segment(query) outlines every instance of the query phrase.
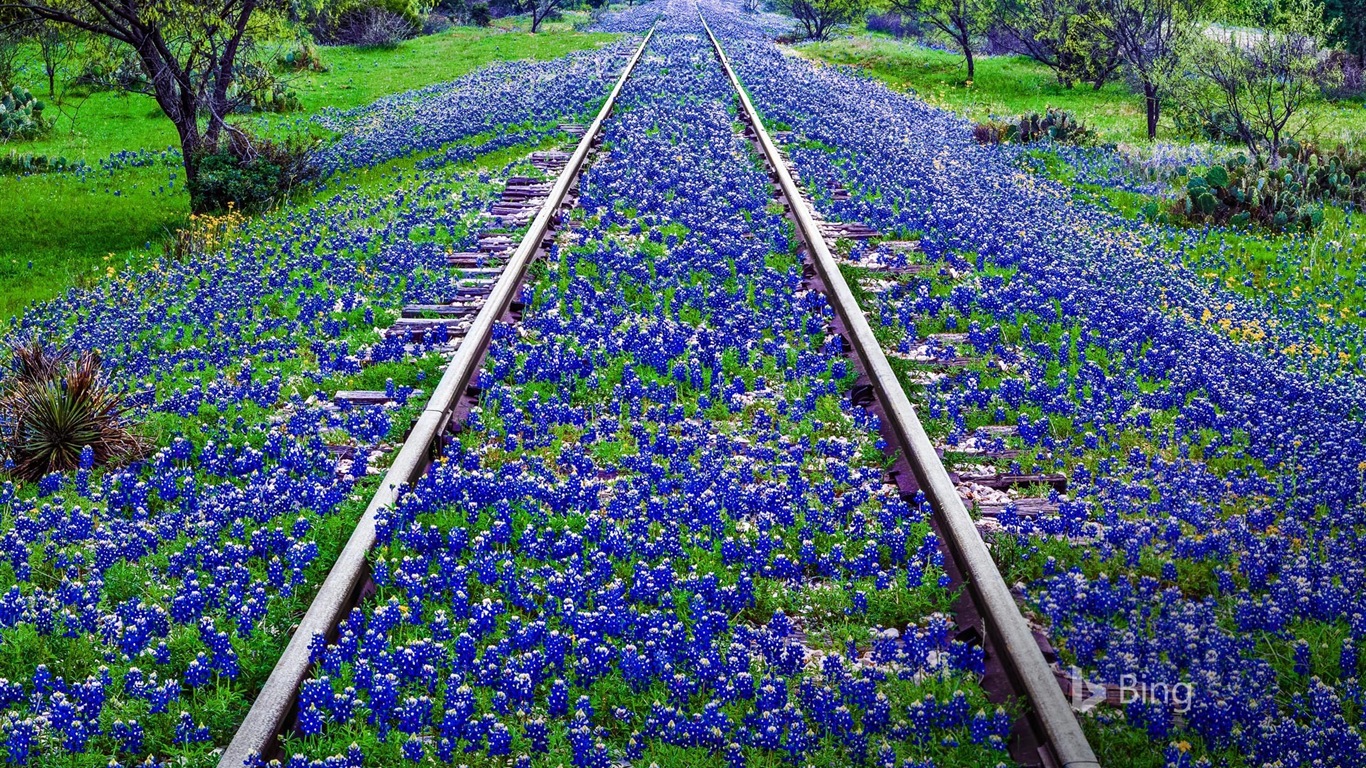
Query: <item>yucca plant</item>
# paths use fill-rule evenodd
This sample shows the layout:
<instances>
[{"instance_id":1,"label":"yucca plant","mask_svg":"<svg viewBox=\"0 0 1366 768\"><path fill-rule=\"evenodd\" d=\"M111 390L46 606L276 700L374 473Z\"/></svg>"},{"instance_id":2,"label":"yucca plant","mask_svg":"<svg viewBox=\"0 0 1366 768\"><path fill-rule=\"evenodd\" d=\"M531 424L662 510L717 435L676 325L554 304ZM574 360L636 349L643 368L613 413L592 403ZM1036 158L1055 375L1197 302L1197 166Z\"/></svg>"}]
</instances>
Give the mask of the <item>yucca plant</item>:
<instances>
[{"instance_id":1,"label":"yucca plant","mask_svg":"<svg viewBox=\"0 0 1366 768\"><path fill-rule=\"evenodd\" d=\"M68 350L58 347L50 347L35 339L25 344L17 344L11 347L10 375L18 381L33 382L49 379L59 375L63 368L69 361L71 356Z\"/></svg>"},{"instance_id":2,"label":"yucca plant","mask_svg":"<svg viewBox=\"0 0 1366 768\"><path fill-rule=\"evenodd\" d=\"M33 481L51 472L72 470L81 465L82 450L89 446L94 465L130 460L145 451L145 442L130 430L123 395L112 388L102 372L99 355L91 350L74 355L33 342L14 348L0 406L4 414L6 451L12 464L10 472L17 477Z\"/></svg>"}]
</instances>

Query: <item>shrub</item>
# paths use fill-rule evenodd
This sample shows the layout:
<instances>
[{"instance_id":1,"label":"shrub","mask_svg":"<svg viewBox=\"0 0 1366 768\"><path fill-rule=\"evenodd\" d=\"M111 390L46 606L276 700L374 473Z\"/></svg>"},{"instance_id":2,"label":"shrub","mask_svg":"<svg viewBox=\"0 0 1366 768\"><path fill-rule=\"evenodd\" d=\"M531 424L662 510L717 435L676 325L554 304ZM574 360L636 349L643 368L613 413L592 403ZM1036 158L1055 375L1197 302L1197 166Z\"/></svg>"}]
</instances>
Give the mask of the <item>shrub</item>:
<instances>
[{"instance_id":1,"label":"shrub","mask_svg":"<svg viewBox=\"0 0 1366 768\"><path fill-rule=\"evenodd\" d=\"M868 31L890 34L898 38L912 36L920 36L923 32L923 28L915 18L894 12L871 14L866 21Z\"/></svg>"},{"instance_id":2,"label":"shrub","mask_svg":"<svg viewBox=\"0 0 1366 768\"><path fill-rule=\"evenodd\" d=\"M490 25L492 18L489 6L485 3L480 3L471 7L469 16L471 23L481 27L486 27Z\"/></svg>"},{"instance_id":3,"label":"shrub","mask_svg":"<svg viewBox=\"0 0 1366 768\"><path fill-rule=\"evenodd\" d=\"M33 96L28 90L15 85L10 91L0 96L0 141L27 140L36 138L50 131L51 122L43 116L44 104Z\"/></svg>"},{"instance_id":4,"label":"shrub","mask_svg":"<svg viewBox=\"0 0 1366 768\"><path fill-rule=\"evenodd\" d=\"M1214 110L1205 115L1189 110L1181 110L1174 113L1174 122L1178 134L1193 139L1216 143L1233 144L1240 143L1243 139L1238 135L1236 118L1225 110Z\"/></svg>"},{"instance_id":5,"label":"shrub","mask_svg":"<svg viewBox=\"0 0 1366 768\"><path fill-rule=\"evenodd\" d=\"M37 342L14 347L0 405L5 421L5 446L11 475L33 481L49 473L129 460L143 453L147 444L130 430L123 396L112 387L101 369L98 353L89 350L76 355L46 348Z\"/></svg>"},{"instance_id":6,"label":"shrub","mask_svg":"<svg viewBox=\"0 0 1366 768\"><path fill-rule=\"evenodd\" d=\"M1006 142L1013 131L1018 134L1018 127L999 120L988 120L983 122L975 124L973 130L973 137L979 144L1000 144Z\"/></svg>"},{"instance_id":7,"label":"shrub","mask_svg":"<svg viewBox=\"0 0 1366 768\"><path fill-rule=\"evenodd\" d=\"M141 65L132 53L116 56L110 55L93 57L87 63L81 73L72 79L71 85L88 89L92 91L116 91L146 93L150 93L150 84Z\"/></svg>"},{"instance_id":8,"label":"shrub","mask_svg":"<svg viewBox=\"0 0 1366 768\"><path fill-rule=\"evenodd\" d=\"M236 130L225 147L201 155L198 159L198 174L189 187L194 209L201 212L234 209L251 211L263 209L286 197L294 187L317 177L317 170L310 160L309 149L301 139L278 142L256 138Z\"/></svg>"},{"instance_id":9,"label":"shrub","mask_svg":"<svg viewBox=\"0 0 1366 768\"><path fill-rule=\"evenodd\" d=\"M983 144L1016 143L1031 143L1046 139L1055 142L1082 145L1094 144L1097 139L1096 133L1085 125L1070 112L1049 107L1042 116L1037 113L1025 114L1016 122L989 120L975 126L973 132L974 139Z\"/></svg>"},{"instance_id":10,"label":"shrub","mask_svg":"<svg viewBox=\"0 0 1366 768\"><path fill-rule=\"evenodd\" d=\"M312 30L316 39L327 44L352 45L367 47L393 47L403 40L418 34L423 27L425 14L423 6L413 0L344 0L330 5L312 22Z\"/></svg>"},{"instance_id":11,"label":"shrub","mask_svg":"<svg viewBox=\"0 0 1366 768\"><path fill-rule=\"evenodd\" d=\"M236 68L235 78L229 92L230 101L236 105L235 110L241 112L263 112L282 113L295 111L301 108L301 103L296 92L291 89L265 66L254 62L241 65Z\"/></svg>"},{"instance_id":12,"label":"shrub","mask_svg":"<svg viewBox=\"0 0 1366 768\"><path fill-rule=\"evenodd\" d=\"M341 27L338 38L348 44L366 48L394 48L402 41L414 35L415 31L403 17L382 8L370 8L364 11L348 16Z\"/></svg>"},{"instance_id":13,"label":"shrub","mask_svg":"<svg viewBox=\"0 0 1366 768\"><path fill-rule=\"evenodd\" d=\"M20 153L12 149L6 155L0 155L0 174L8 174L21 175L52 172L73 171L86 167L83 161L69 161L65 157L30 153Z\"/></svg>"},{"instance_id":14,"label":"shrub","mask_svg":"<svg viewBox=\"0 0 1366 768\"><path fill-rule=\"evenodd\" d=\"M1203 174L1189 174L1175 201L1171 211L1175 218L1191 223L1213 223L1240 227L1256 224L1278 232L1312 230L1323 221L1322 205L1326 203L1360 206L1366 203L1366 155L1341 147L1327 154L1310 145L1293 142L1284 146L1275 165L1257 162L1242 154L1228 162L1212 166Z\"/></svg>"},{"instance_id":15,"label":"shrub","mask_svg":"<svg viewBox=\"0 0 1366 768\"><path fill-rule=\"evenodd\" d=\"M1366 71L1360 58L1344 51L1331 51L1327 56L1326 67L1337 72L1338 76L1325 92L1330 99L1352 99L1366 96Z\"/></svg>"},{"instance_id":16,"label":"shrub","mask_svg":"<svg viewBox=\"0 0 1366 768\"><path fill-rule=\"evenodd\" d=\"M302 41L299 47L285 52L278 59L278 63L282 68L293 71L303 71L326 72L328 69L323 62L316 46L308 41Z\"/></svg>"}]
</instances>

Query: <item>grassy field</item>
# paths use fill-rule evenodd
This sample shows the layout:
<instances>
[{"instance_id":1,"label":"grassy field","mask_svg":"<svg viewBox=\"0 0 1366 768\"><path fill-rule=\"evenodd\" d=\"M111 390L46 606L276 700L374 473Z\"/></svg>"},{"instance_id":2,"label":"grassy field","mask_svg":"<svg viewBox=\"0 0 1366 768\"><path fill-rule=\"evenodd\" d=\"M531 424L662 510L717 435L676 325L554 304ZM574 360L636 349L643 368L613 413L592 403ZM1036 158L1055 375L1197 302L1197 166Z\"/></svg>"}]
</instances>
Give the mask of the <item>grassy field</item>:
<instances>
[{"instance_id":1,"label":"grassy field","mask_svg":"<svg viewBox=\"0 0 1366 768\"><path fill-rule=\"evenodd\" d=\"M794 49L802 55L825 63L857 66L896 89L912 92L934 106L958 112L973 120L1041 111L1050 106L1071 110L1109 142L1139 144L1147 141L1140 99L1122 83L1112 83L1098 90L1083 86L1072 89L1061 87L1049 69L1022 56L987 56L977 59L977 79L966 84L962 57L877 34L862 34L826 42L801 44ZM1187 243L1184 252L1187 264L1205 279L1252 298L1271 295L1291 304L1304 306L1324 323L1318 343L1331 350L1333 329L1366 323L1360 309L1366 297L1366 284L1359 277L1366 268L1366 213L1349 213L1329 205L1325 224L1312 234L1276 235L1263 231L1211 230ZM1308 137L1331 145L1353 136L1366 139L1366 104L1350 101L1313 103ZM1166 203L1148 196L1080 185L1077 192L1132 219L1149 202ZM1065 162L1047 161L1048 175L1072 184ZM1180 142L1168 113L1160 129L1159 139ZM1052 156L1043 148L1038 154Z\"/></svg>"},{"instance_id":2,"label":"grassy field","mask_svg":"<svg viewBox=\"0 0 1366 768\"><path fill-rule=\"evenodd\" d=\"M1111 83L1098 90L1085 85L1068 89L1059 84L1051 69L1022 56L983 56L976 58L976 77L971 83L965 82L966 72L962 57L882 35L861 35L796 46L798 53L822 62L860 67L897 90L910 91L934 106L950 109L978 121L993 115L1008 117L1058 106L1077 113L1108 142L1137 142L1147 140L1141 99L1122 82ZM1312 124L1317 127L1319 138L1334 145L1353 133L1366 135L1366 106L1359 102L1345 101L1336 103L1322 102L1312 105ZM1175 139L1170 113L1163 118L1158 138Z\"/></svg>"},{"instance_id":3,"label":"grassy field","mask_svg":"<svg viewBox=\"0 0 1366 768\"><path fill-rule=\"evenodd\" d=\"M110 269L116 254L162 241L187 220L188 202L179 165L157 164L85 177L68 174L0 178L0 193L5 215L0 220L0 318L14 316L29 303L53 297L84 277ZM461 27L408 41L394 49L325 48L321 53L328 72L291 75L291 86L301 98L303 111L263 118L270 124L294 122L328 106L346 109L369 103L381 96L450 80L494 61L530 58L545 60L604 43L613 36L577 33L561 22L534 36L501 28L480 29ZM92 165L118 151L158 150L177 145L175 130L148 96L96 93L86 98L70 97L51 108L57 119L53 134L40 141L0 146L0 152L15 150L81 159Z\"/></svg>"}]
</instances>

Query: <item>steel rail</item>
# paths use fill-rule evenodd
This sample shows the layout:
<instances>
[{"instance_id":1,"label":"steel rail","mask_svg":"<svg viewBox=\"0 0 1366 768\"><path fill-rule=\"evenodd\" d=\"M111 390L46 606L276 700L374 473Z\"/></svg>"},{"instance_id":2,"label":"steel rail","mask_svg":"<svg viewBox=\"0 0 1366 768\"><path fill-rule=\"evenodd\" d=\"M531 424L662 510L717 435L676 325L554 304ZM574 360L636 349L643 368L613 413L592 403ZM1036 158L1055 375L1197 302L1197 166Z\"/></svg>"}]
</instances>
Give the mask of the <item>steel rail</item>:
<instances>
[{"instance_id":1,"label":"steel rail","mask_svg":"<svg viewBox=\"0 0 1366 768\"><path fill-rule=\"evenodd\" d=\"M699 7L698 15L786 199L820 275L829 290L829 299L853 338L849 340L872 383L876 395L889 419L891 428L939 522L951 554L957 562L988 628L996 637L1008 672L1031 706L1030 716L1040 729L1054 761L1063 768L1099 768L1099 763L1023 616L951 480L828 247L806 201Z\"/></svg>"},{"instance_id":2,"label":"steel rail","mask_svg":"<svg viewBox=\"0 0 1366 768\"><path fill-rule=\"evenodd\" d=\"M368 569L367 556L376 541L376 517L381 510L391 507L430 464L432 449L449 424L454 411L482 361L496 323L507 310L535 254L540 249L572 185L626 82L653 36L653 25L634 53L566 165L451 358L449 364L366 509L229 745L221 756L217 768L242 768L252 756L263 755L275 748L311 664L309 647L315 635L332 633L359 592Z\"/></svg>"}]
</instances>

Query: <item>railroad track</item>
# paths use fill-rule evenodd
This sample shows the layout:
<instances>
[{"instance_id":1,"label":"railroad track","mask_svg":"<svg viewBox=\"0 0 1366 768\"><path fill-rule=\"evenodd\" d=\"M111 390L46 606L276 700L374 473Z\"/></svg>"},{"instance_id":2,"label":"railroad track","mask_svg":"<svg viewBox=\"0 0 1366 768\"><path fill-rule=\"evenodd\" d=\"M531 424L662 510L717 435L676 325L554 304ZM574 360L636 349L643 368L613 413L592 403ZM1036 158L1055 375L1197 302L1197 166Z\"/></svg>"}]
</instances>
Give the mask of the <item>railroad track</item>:
<instances>
[{"instance_id":1,"label":"railroad track","mask_svg":"<svg viewBox=\"0 0 1366 768\"><path fill-rule=\"evenodd\" d=\"M913 476L914 482L902 472L896 478L904 492L922 491L935 512L935 528L947 546L948 568L956 586L965 586L968 600L957 605L959 626L981 625L987 650L988 693L1027 702L1025 721L1017 727L1013 755L1023 763L1082 768L1100 765L1035 638L984 543L955 486L924 429L826 243L826 236L866 236L869 232L843 230L832 233L816 219L711 28L699 10L699 18L740 104L741 116L763 156L806 250L809 262L837 316L841 332L861 369L860 383L870 389L884 434ZM994 674L1006 678L990 681Z\"/></svg>"},{"instance_id":2,"label":"railroad track","mask_svg":"<svg viewBox=\"0 0 1366 768\"><path fill-rule=\"evenodd\" d=\"M602 126L654 33L650 30L627 62L623 71L593 122L588 126L573 152L566 157L540 155L531 159L543 168L562 168L516 248L496 267L474 267L464 272L491 269L498 275L469 324L460 326L460 340L443 375L340 554L241 725L219 759L219 768L241 768L250 760L275 753L281 733L290 726L300 687L312 666L310 647L314 635L331 636L342 618L362 599L369 574L367 556L376 541L376 515L395 504L402 491L425 472L484 358L495 325L508 312L532 262L545 245L583 165L597 143ZM526 187L526 180L518 180L516 187Z\"/></svg>"},{"instance_id":3,"label":"railroad track","mask_svg":"<svg viewBox=\"0 0 1366 768\"><path fill-rule=\"evenodd\" d=\"M984 645L988 667L984 687L998 702L1023 701L1026 709L1013 734L1012 755L1022 764L1087 768L1099 765L1032 633L980 536L826 244L826 236L856 237L865 233L831 229L817 221L730 64L721 45L698 10L698 16L739 103L747 136L757 145L775 182L775 196L786 206L808 258L808 285L824 293L836 312L835 331L842 335L861 374L852 399L878 415L885 441L901 456L893 476L904 496L922 491L935 511L934 524L946 550L945 569L955 585L965 587L955 608L961 637ZM559 174L552 185L529 178L512 179L494 214L515 222L525 221L537 200L545 196L516 247L505 235L481 239L479 251L451 255L450 266L486 276L481 287L447 304L407 306L393 333L418 339L436 331L451 350L448 367L255 702L219 762L219 768L240 768L252 758L277 754L280 736L293 727L298 693L312 666L311 645L315 636L333 637L341 619L366 596L369 577L367 556L376 541L376 514L394 505L405 487L410 486L427 470L459 412L488 349L495 323L508 317L531 261L542 251L622 89L654 35L653 27L630 58L595 120L585 130L573 154L538 157L541 167ZM368 393L349 393L362 401Z\"/></svg>"}]
</instances>

